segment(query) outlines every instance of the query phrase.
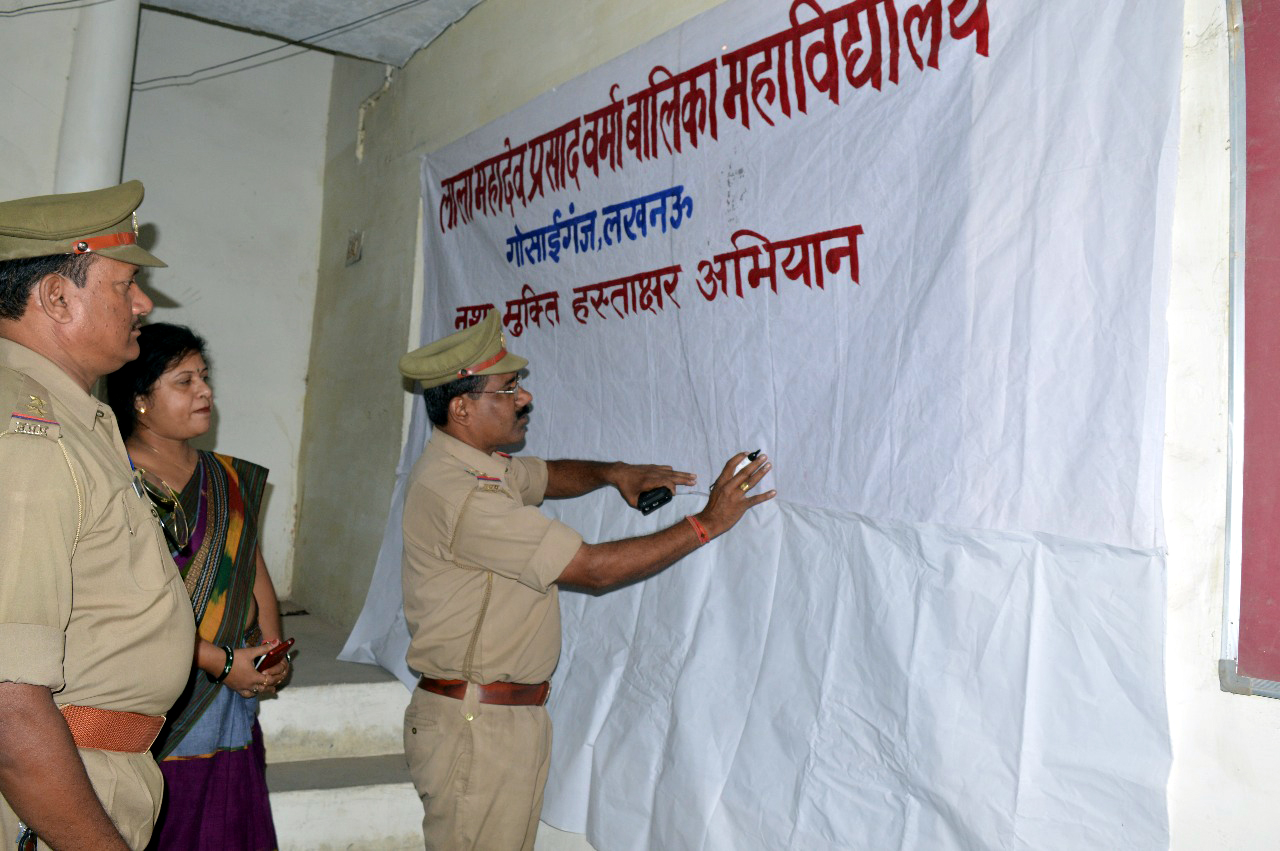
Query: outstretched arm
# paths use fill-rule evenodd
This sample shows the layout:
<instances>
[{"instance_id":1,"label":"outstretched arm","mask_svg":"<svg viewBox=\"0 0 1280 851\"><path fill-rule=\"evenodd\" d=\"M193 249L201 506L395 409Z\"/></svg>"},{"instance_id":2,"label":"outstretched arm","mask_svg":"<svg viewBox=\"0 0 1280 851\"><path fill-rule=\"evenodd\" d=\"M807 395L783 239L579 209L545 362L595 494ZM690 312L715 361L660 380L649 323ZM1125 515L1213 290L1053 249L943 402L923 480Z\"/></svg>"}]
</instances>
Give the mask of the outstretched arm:
<instances>
[{"instance_id":1,"label":"outstretched arm","mask_svg":"<svg viewBox=\"0 0 1280 851\"><path fill-rule=\"evenodd\" d=\"M696 549L702 542L693 522L682 520L675 525L648 535L599 544L583 544L557 580L561 584L597 590L649 576L665 568ZM694 518L709 538L717 537L732 528L750 508L776 496L774 489L754 496L748 493L772 467L764 455L737 473L732 472L747 456L740 452L728 462L717 479L706 505Z\"/></svg>"},{"instance_id":2,"label":"outstretched arm","mask_svg":"<svg viewBox=\"0 0 1280 851\"><path fill-rule=\"evenodd\" d=\"M666 465L634 465L621 462L609 462L570 460L547 461L548 480L545 498L569 498L583 495L606 485L614 486L628 504L635 507L638 495L650 489L666 486L675 493L677 486L691 486L696 484L696 475L674 469Z\"/></svg>"}]
</instances>

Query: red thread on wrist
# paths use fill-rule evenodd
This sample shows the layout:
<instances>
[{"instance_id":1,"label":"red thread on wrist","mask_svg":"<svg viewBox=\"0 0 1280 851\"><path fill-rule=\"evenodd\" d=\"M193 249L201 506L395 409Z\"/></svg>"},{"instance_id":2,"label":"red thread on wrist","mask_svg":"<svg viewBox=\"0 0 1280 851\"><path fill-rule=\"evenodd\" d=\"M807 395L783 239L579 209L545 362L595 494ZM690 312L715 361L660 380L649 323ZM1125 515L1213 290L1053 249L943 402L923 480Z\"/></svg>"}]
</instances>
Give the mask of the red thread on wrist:
<instances>
[{"instance_id":1,"label":"red thread on wrist","mask_svg":"<svg viewBox=\"0 0 1280 851\"><path fill-rule=\"evenodd\" d=\"M704 545L710 541L710 537L705 529L694 515L688 515L685 519L690 523L699 541L699 545Z\"/></svg>"}]
</instances>

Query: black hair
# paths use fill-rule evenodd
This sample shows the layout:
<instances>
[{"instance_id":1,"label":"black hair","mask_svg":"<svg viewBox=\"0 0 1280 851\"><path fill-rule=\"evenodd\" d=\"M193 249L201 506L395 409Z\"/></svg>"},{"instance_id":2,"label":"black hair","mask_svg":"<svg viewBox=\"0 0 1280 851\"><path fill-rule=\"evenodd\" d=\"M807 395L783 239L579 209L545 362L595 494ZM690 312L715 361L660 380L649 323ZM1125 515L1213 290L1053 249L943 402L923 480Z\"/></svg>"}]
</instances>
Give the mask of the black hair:
<instances>
[{"instance_id":1,"label":"black hair","mask_svg":"<svg viewBox=\"0 0 1280 851\"><path fill-rule=\"evenodd\" d=\"M473 375L453 380L443 385L424 389L423 396L428 417L435 427L447 425L449 403L456 397L482 391L487 380L485 375Z\"/></svg>"},{"instance_id":2,"label":"black hair","mask_svg":"<svg viewBox=\"0 0 1280 851\"><path fill-rule=\"evenodd\" d=\"M60 274L71 280L79 288L86 286L88 270L95 257L92 253L78 254L63 254L29 258L22 258L0 261L0 319L20 320L24 314L34 285L48 274Z\"/></svg>"},{"instance_id":3,"label":"black hair","mask_svg":"<svg viewBox=\"0 0 1280 851\"><path fill-rule=\"evenodd\" d=\"M108 402L115 415L123 438L127 439L135 431L136 419L135 401L137 397L150 393L161 375L191 354L198 354L208 362L205 340L185 326L166 323L155 323L142 326L138 340L140 351L139 357L107 376L107 390Z\"/></svg>"}]
</instances>

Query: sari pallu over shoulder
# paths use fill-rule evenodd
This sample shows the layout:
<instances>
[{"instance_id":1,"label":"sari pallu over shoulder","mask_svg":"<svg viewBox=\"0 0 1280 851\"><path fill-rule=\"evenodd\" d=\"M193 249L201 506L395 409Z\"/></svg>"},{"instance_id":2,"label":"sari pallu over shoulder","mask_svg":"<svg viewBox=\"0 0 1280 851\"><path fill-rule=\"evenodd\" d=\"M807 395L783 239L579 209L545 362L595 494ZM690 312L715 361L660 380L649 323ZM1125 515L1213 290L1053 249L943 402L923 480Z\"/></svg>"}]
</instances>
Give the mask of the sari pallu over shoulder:
<instances>
[{"instance_id":1,"label":"sari pallu over shoulder","mask_svg":"<svg viewBox=\"0 0 1280 851\"><path fill-rule=\"evenodd\" d=\"M196 470L180 494L180 503L187 516L191 534L190 543L174 557L192 600L195 627L201 639L235 649L260 642L256 618L251 623L258 543L258 517L268 471L264 467L232 457L200 450ZM152 751L159 760L169 755L209 707L222 685L213 683L198 669L194 668L186 688L176 704Z\"/></svg>"}]
</instances>

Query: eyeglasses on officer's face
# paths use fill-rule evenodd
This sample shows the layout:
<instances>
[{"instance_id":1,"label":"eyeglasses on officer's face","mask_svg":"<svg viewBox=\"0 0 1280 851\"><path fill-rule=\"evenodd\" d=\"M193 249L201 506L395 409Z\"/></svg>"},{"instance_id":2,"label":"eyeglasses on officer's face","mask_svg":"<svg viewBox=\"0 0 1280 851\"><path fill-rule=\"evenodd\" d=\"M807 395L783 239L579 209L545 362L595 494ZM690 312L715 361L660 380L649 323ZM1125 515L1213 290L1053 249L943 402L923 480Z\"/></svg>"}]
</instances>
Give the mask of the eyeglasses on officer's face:
<instances>
[{"instance_id":1,"label":"eyeglasses on officer's face","mask_svg":"<svg viewBox=\"0 0 1280 851\"><path fill-rule=\"evenodd\" d=\"M494 390L482 390L472 391L470 395L476 395L489 394L505 396L514 398L521 390L522 386L518 379L511 387Z\"/></svg>"}]
</instances>

